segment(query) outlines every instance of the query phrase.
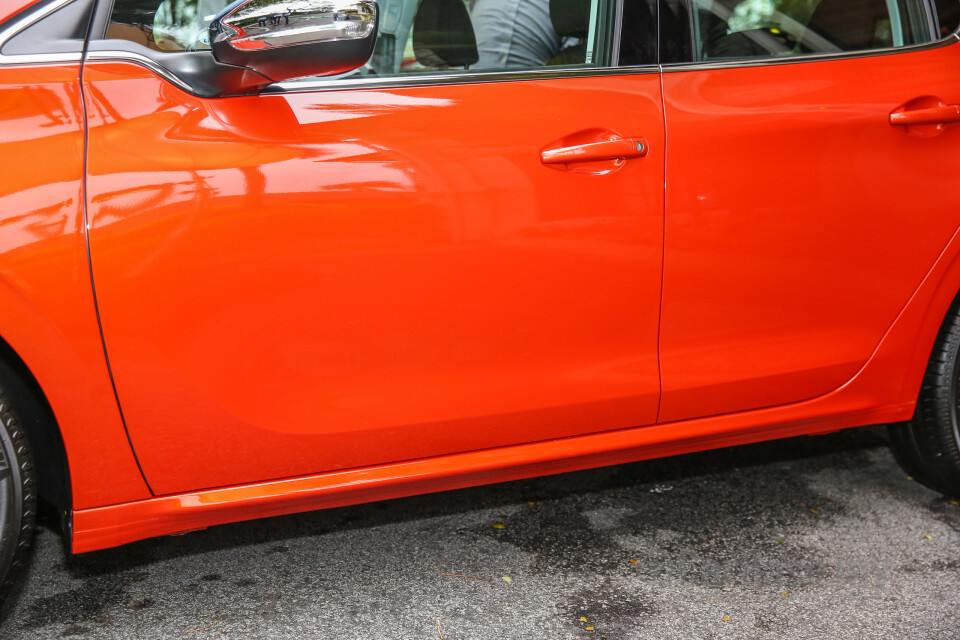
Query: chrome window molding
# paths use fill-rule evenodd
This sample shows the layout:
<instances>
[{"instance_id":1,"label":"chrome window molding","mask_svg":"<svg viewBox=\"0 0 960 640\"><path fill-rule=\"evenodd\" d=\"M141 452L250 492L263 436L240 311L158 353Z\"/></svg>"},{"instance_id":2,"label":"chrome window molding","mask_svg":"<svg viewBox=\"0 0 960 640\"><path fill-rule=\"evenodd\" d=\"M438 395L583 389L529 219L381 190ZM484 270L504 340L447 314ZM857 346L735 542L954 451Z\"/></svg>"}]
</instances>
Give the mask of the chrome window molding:
<instances>
[{"instance_id":1,"label":"chrome window molding","mask_svg":"<svg viewBox=\"0 0 960 640\"><path fill-rule=\"evenodd\" d=\"M86 60L93 62L128 62L136 64L149 70L187 92L194 93L192 86L149 57L130 51L101 51L88 49Z\"/></svg>"},{"instance_id":2,"label":"chrome window molding","mask_svg":"<svg viewBox=\"0 0 960 640\"><path fill-rule=\"evenodd\" d=\"M493 82L535 80L557 78L576 78L598 76L621 76L659 73L660 65L650 64L636 66L553 69L549 68L511 71L471 72L441 74L380 77L360 76L330 79L308 78L276 83L267 87L262 93L288 93L377 88L394 88L489 83ZM103 51L88 49L86 60L92 62L128 62L144 67L188 92L193 92L193 87L149 57L130 51L115 50Z\"/></svg>"},{"instance_id":3,"label":"chrome window molding","mask_svg":"<svg viewBox=\"0 0 960 640\"><path fill-rule=\"evenodd\" d=\"M51 3L32 11L28 11L25 15L17 19L0 33L0 65L33 64L39 64L69 62L80 62L82 58L82 52L75 52L40 54L16 54L6 55L2 54L3 46L12 38L23 30L70 3L74 0L56 0Z\"/></svg>"},{"instance_id":4,"label":"chrome window molding","mask_svg":"<svg viewBox=\"0 0 960 640\"><path fill-rule=\"evenodd\" d=\"M553 69L549 68L511 71L492 71L421 75L378 77L362 76L334 79L307 78L278 83L268 86L264 93L310 92L334 90L380 88L396 88L416 86L438 86L487 83L509 81L527 81L531 80L601 76L631 75L659 73L660 67L654 64L639 66Z\"/></svg>"}]
</instances>

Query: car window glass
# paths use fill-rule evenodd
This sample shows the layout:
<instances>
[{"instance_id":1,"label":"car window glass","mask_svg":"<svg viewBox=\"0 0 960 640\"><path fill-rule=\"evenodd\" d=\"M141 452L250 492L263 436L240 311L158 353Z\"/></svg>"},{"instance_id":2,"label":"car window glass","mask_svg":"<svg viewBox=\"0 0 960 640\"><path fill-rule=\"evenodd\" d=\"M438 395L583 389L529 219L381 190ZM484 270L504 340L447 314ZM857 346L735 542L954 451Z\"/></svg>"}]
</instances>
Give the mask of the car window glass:
<instances>
[{"instance_id":1,"label":"car window glass","mask_svg":"<svg viewBox=\"0 0 960 640\"><path fill-rule=\"evenodd\" d=\"M619 66L649 65L657 62L658 34L657 15L658 9L656 0L624 0L620 8L621 35L617 60Z\"/></svg>"},{"instance_id":2,"label":"car window glass","mask_svg":"<svg viewBox=\"0 0 960 640\"><path fill-rule=\"evenodd\" d=\"M939 34L941 38L948 36L957 30L960 25L960 0L935 0L935 6L937 14Z\"/></svg>"},{"instance_id":3,"label":"car window glass","mask_svg":"<svg viewBox=\"0 0 960 640\"><path fill-rule=\"evenodd\" d=\"M377 41L371 61L352 75L398 76L410 74L558 67L590 67L611 65L616 0L379 0L380 21ZM155 50L172 52L209 49L208 25L214 16L228 4L230 0L116 0L105 37L132 41ZM631 48L632 64L654 63L655 14L649 11L630 14L645 25L639 32L648 34L646 48ZM629 0L645 6L645 1Z\"/></svg>"},{"instance_id":4,"label":"car window glass","mask_svg":"<svg viewBox=\"0 0 960 640\"><path fill-rule=\"evenodd\" d=\"M659 59L663 64L688 62L693 59L692 46L691 11L697 11L688 0L659 0L658 12L660 17L659 30Z\"/></svg>"},{"instance_id":5,"label":"car window glass","mask_svg":"<svg viewBox=\"0 0 960 640\"><path fill-rule=\"evenodd\" d=\"M905 46L931 41L931 26L922 0L695 0L694 27L698 59L774 57L846 52Z\"/></svg>"},{"instance_id":6,"label":"car window glass","mask_svg":"<svg viewBox=\"0 0 960 640\"><path fill-rule=\"evenodd\" d=\"M116 0L112 10L105 37L109 39L129 40L158 51L182 51L209 49L209 37L207 29L209 23L218 12L229 4L231 0L135 0Z\"/></svg>"}]
</instances>

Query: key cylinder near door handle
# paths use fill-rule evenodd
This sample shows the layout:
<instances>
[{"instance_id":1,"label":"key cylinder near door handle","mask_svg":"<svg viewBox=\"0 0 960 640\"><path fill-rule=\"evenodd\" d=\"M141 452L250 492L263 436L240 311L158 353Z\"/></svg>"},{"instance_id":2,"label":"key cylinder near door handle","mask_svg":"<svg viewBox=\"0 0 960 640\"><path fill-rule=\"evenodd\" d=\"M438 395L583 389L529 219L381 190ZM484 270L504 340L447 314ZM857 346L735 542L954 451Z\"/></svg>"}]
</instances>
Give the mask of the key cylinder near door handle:
<instances>
[{"instance_id":1,"label":"key cylinder near door handle","mask_svg":"<svg viewBox=\"0 0 960 640\"><path fill-rule=\"evenodd\" d=\"M647 142L642 138L619 138L609 140L580 144L542 151L540 155L543 164L569 164L574 163L637 158L646 156L648 148Z\"/></svg>"}]
</instances>

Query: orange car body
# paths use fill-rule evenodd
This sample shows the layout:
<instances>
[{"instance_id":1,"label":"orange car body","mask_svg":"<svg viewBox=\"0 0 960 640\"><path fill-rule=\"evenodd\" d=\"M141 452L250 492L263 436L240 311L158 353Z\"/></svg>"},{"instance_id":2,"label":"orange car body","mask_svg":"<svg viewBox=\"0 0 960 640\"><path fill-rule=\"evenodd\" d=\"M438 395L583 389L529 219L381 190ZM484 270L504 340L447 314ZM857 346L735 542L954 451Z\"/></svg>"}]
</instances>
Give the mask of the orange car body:
<instances>
[{"instance_id":1,"label":"orange car body","mask_svg":"<svg viewBox=\"0 0 960 640\"><path fill-rule=\"evenodd\" d=\"M30 370L55 415L69 467L74 552L233 521L408 495L911 418L931 345L960 284L960 125L890 126L890 115L925 95L960 105L960 45L954 40L881 55L754 66L647 68L586 77L382 88L343 88L224 98L198 98L132 60L0 63L0 335ZM541 152L616 135L645 141L637 158L549 166Z\"/></svg>"}]
</instances>

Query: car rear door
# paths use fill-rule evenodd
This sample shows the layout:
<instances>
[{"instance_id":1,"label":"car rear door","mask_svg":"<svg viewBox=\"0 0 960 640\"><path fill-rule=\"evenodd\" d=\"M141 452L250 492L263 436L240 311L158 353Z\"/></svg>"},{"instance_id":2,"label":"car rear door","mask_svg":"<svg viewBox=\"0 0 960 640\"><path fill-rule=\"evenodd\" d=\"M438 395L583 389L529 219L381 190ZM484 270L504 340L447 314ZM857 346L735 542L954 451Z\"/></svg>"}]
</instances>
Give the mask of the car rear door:
<instances>
[{"instance_id":1,"label":"car rear door","mask_svg":"<svg viewBox=\"0 0 960 640\"><path fill-rule=\"evenodd\" d=\"M87 192L93 277L110 365L133 446L155 494L352 468L654 423L659 399L657 351L662 249L664 131L652 12L608 2L473 3L425 1L419 4L422 21L449 25L436 68L417 45L416 2L381 2L381 40L368 68L347 78L287 83L258 96L201 98L177 84L167 62L202 40L202 21L197 42L184 45L189 24L171 23L171 15L203 16L217 7L172 11L166 3L117 0L112 12L98 16L99 37L89 44L83 78L89 129ZM589 163L567 157L598 143L608 150ZM503 30L521 23L532 25L507 47ZM636 21L621 48L618 14ZM630 68L616 68L617 49ZM516 56L521 39L528 57Z\"/></svg>"},{"instance_id":2,"label":"car rear door","mask_svg":"<svg viewBox=\"0 0 960 640\"><path fill-rule=\"evenodd\" d=\"M666 170L665 260L661 342L663 397L658 420L666 422L800 401L838 389L862 367L958 226L960 206L960 124L956 124L960 92L960 48L949 24L919 0L823 0L819 2L696 0L687 5L671 2L684 26L663 36L674 62L664 65L664 91L669 143Z\"/></svg>"}]
</instances>

